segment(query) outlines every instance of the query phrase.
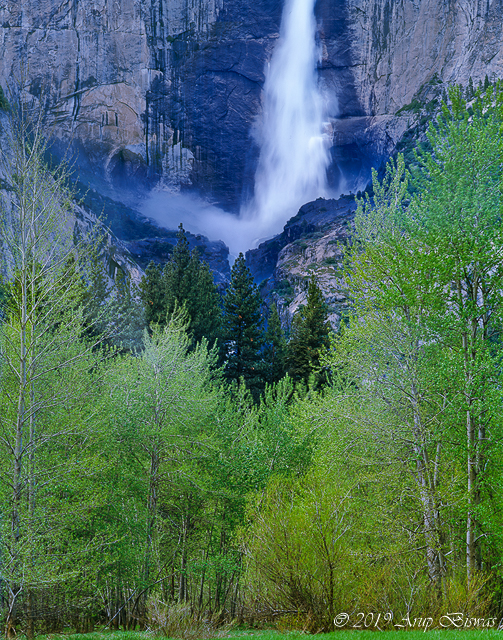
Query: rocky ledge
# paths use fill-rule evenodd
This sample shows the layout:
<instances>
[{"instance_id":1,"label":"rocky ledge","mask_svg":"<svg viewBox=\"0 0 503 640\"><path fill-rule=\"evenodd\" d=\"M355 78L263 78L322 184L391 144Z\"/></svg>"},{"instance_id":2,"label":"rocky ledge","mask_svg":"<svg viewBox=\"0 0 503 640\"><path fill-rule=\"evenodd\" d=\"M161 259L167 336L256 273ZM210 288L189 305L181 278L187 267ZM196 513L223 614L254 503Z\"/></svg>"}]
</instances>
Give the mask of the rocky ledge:
<instances>
[{"instance_id":1,"label":"rocky ledge","mask_svg":"<svg viewBox=\"0 0 503 640\"><path fill-rule=\"evenodd\" d=\"M288 329L294 314L306 301L308 279L314 274L329 309L329 317L332 324L336 329L348 305L340 273L342 257L342 248L349 238L356 208L355 196L342 196L338 199L320 199L303 205L297 214L288 221L281 234L263 243L256 249L247 252L246 257L247 264L259 285L263 296L269 302L274 300L277 304L283 326Z\"/></svg>"},{"instance_id":2,"label":"rocky ledge","mask_svg":"<svg viewBox=\"0 0 503 640\"><path fill-rule=\"evenodd\" d=\"M170 259L174 247L177 241L177 230L169 230L159 225L136 210L89 187L78 183L76 186L81 198L80 202L81 208L100 219L110 230L112 236L117 239L117 243L141 269L141 275L150 261L163 265ZM190 249L197 248L203 260L207 262L213 273L215 284L226 285L230 279L230 268L228 260L229 251L226 245L221 241L211 241L204 236L192 234L186 230L186 235L189 242Z\"/></svg>"}]
</instances>

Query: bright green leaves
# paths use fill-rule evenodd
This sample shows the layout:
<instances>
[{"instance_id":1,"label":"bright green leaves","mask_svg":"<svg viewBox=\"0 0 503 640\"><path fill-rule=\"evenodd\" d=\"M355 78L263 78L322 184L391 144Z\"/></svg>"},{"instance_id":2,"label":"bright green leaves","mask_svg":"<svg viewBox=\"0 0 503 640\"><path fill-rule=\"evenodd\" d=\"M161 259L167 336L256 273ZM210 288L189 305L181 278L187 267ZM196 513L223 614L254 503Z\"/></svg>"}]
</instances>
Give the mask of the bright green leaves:
<instances>
[{"instance_id":1,"label":"bright green leaves","mask_svg":"<svg viewBox=\"0 0 503 640\"><path fill-rule=\"evenodd\" d=\"M418 489L416 507L422 514L429 578L438 585L442 575L457 570L445 556L446 522L454 515L446 506L445 487L456 486L457 508L465 511L466 527L453 534L457 544L466 539L466 571L471 581L480 561L480 541L491 528L484 505L485 491L491 483L496 492L493 471L485 463L503 432L503 424L500 419L499 362L502 353L497 339L502 321L503 269L503 226L501 220L501 163L499 133L501 126L501 92L476 99L470 114L457 89L452 89L450 108L445 107L439 121L427 132L432 153L419 150L413 177L409 176L400 156L396 165L390 164L382 184L374 179L374 200L361 203L355 221L355 239L347 255L347 285L354 302L354 317L335 345L334 368L343 368L356 385L353 393L372 408L372 417L365 412L353 420L369 424L373 433L389 434L395 454L410 458ZM459 470L467 467L463 485Z\"/></svg>"},{"instance_id":2,"label":"bright green leaves","mask_svg":"<svg viewBox=\"0 0 503 640\"><path fill-rule=\"evenodd\" d=\"M400 612L404 591L415 589L409 608L434 611L458 601L458 606L478 610L469 595L479 588L481 571L497 581L502 547L500 506L503 498L501 451L503 436L501 380L501 339L503 276L502 174L501 150L502 96L500 87L466 107L459 90L451 91L451 103L428 133L431 152L419 150L410 175L401 156L389 165L381 183L374 173L374 196L359 203L352 242L346 252L344 279L352 304L352 314L321 360L333 372L331 388L297 402L291 412L300 432L316 438L313 466L299 483L277 481L270 486L255 513L248 546L251 559L249 578L258 593L279 607L309 611L316 628L331 628L330 609L341 610L349 599L355 608L384 600Z\"/></svg>"}]
</instances>

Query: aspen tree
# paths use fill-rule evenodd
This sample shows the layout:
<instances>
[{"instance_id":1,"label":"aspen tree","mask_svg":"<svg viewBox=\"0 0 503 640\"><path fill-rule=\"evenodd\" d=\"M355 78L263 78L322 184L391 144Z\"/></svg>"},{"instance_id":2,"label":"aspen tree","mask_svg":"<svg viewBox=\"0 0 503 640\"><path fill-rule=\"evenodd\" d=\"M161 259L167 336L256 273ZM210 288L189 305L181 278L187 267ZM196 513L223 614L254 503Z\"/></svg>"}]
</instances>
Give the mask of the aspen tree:
<instances>
[{"instance_id":1,"label":"aspen tree","mask_svg":"<svg viewBox=\"0 0 503 640\"><path fill-rule=\"evenodd\" d=\"M102 336L83 342L83 298L85 286L78 264L87 239L84 230L76 239L72 192L67 188L68 174L64 164L52 169L44 162L47 150L43 111L17 98L10 113L2 116L2 150L0 158L2 181L0 235L1 270L5 293L0 334L0 445L2 449L0 476L5 503L2 510L1 577L7 591L6 636L13 635L21 611L17 604L22 597L28 623L26 631L30 637L34 632L31 611L34 589L48 585L57 572L48 571L47 544L59 524L55 522L57 509L48 518L39 504L40 486L58 485L57 479L67 472L58 461L47 458L52 446L55 451L64 440L69 459L80 438L76 423L82 416L76 406L90 391L88 371L101 357L96 348ZM66 413L66 424L58 421L62 410Z\"/></svg>"}]
</instances>

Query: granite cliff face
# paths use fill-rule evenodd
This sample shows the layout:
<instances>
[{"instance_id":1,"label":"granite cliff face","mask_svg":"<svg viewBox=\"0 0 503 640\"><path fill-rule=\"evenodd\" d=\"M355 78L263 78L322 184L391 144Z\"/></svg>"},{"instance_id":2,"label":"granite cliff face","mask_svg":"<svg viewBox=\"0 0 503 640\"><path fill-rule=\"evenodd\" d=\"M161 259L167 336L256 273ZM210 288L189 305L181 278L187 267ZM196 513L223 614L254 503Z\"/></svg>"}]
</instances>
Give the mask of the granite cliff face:
<instances>
[{"instance_id":1,"label":"granite cliff face","mask_svg":"<svg viewBox=\"0 0 503 640\"><path fill-rule=\"evenodd\" d=\"M0 4L0 82L4 85L11 74L23 79L29 93L39 97L41 91L48 93L57 136L72 141L80 152L79 163L82 169L105 174L110 185L122 189L133 184L154 184L160 179L169 186L190 185L226 203L238 204L247 163L253 164L246 154L251 121L259 109L264 65L277 35L281 6L278 0L259 0L253 3L233 0L224 7L222 0L68 0L9 0Z\"/></svg>"},{"instance_id":2,"label":"granite cliff face","mask_svg":"<svg viewBox=\"0 0 503 640\"><path fill-rule=\"evenodd\" d=\"M171 188L185 187L194 189L233 210L250 191L258 151L249 133L260 108L265 65L277 40L282 8L281 0L14 0L0 2L0 82L4 87L10 74L26 79L28 93L38 96L44 87L50 97L51 111L60 139L73 141L82 171L106 176L105 186L122 190L136 184L151 186L160 181ZM397 117L396 112L419 96L424 103L437 97L444 83L500 77L503 71L503 0L318 0L316 8L322 53L319 71L329 99L327 128L333 140L330 182L336 186L344 175L352 186L367 179L369 168L385 159L411 123L411 113L405 110Z\"/></svg>"},{"instance_id":3,"label":"granite cliff face","mask_svg":"<svg viewBox=\"0 0 503 640\"><path fill-rule=\"evenodd\" d=\"M314 275L329 309L329 318L335 329L349 306L340 272L343 248L350 236L356 207L355 198L343 196L337 200L320 198L304 205L294 217L288 221L282 233L274 238L263 243L256 249L248 251L246 255L247 265L260 283L261 294L268 302L276 301L283 327L288 328L295 313L307 301L307 289L310 277Z\"/></svg>"},{"instance_id":4,"label":"granite cliff face","mask_svg":"<svg viewBox=\"0 0 503 640\"><path fill-rule=\"evenodd\" d=\"M360 171L363 176L368 175L368 165L377 166L389 156L405 132L418 118L408 107L416 101L433 109L433 101L441 96L446 83L460 83L466 87L470 77L475 85L487 76L491 79L503 76L503 2L499 0L349 0L341 4L328 0L319 0L317 7L322 32L323 58L320 72L331 93L338 96L339 108L338 117L332 120L334 165L338 162L348 173Z\"/></svg>"}]
</instances>

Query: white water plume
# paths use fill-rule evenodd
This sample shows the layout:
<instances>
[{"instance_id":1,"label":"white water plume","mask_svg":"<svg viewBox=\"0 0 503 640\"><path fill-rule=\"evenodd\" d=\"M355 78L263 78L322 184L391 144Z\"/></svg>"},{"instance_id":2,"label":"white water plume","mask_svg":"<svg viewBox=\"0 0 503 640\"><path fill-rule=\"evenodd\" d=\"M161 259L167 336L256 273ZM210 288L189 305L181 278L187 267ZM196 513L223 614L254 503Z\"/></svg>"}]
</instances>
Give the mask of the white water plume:
<instances>
[{"instance_id":1,"label":"white water plume","mask_svg":"<svg viewBox=\"0 0 503 640\"><path fill-rule=\"evenodd\" d=\"M317 69L320 53L316 40L316 23L314 15L314 0L286 0L281 23L280 36L267 69L263 97L263 113L254 128L254 136L261 149L255 179L254 198L242 207L238 217L201 201L193 196L182 196L157 192L143 208L143 212L165 225L182 221L186 229L206 235L211 239L221 239L229 246L232 256L255 246L261 241L281 231L285 223L305 203L327 194L326 171L329 164L328 148L332 142L324 132L324 100L318 84Z\"/></svg>"},{"instance_id":2,"label":"white water plume","mask_svg":"<svg viewBox=\"0 0 503 640\"><path fill-rule=\"evenodd\" d=\"M320 54L316 41L316 24L314 14L314 0L287 0L283 13L279 42L274 51L266 76L262 120L256 129L256 137L261 149L255 180L254 198L241 212L242 218L254 218L261 235L269 235L280 231L288 217L295 214L301 205L320 196L326 195L326 171L329 164L328 146L330 142L324 134L324 118L323 97L318 86L316 69Z\"/></svg>"}]
</instances>

